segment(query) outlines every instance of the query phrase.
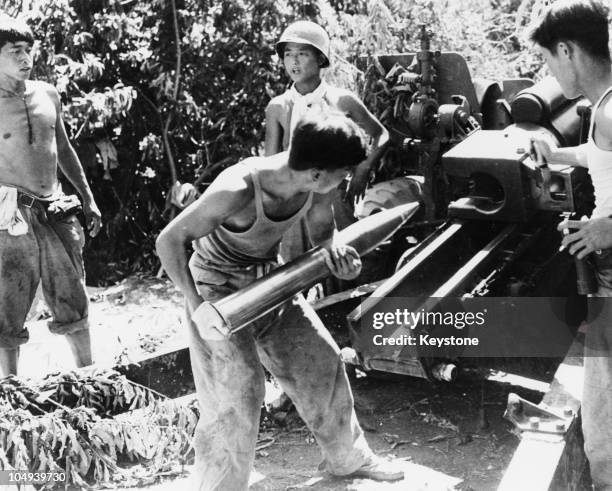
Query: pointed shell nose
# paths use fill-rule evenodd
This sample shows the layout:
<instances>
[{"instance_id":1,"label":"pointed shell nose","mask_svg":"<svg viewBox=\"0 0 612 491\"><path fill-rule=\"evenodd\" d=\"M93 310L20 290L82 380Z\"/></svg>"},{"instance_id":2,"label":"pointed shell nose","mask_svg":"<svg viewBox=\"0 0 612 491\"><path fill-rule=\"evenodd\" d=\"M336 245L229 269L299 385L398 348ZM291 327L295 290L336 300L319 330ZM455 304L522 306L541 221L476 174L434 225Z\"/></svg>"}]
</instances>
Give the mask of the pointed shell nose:
<instances>
[{"instance_id":1,"label":"pointed shell nose","mask_svg":"<svg viewBox=\"0 0 612 491\"><path fill-rule=\"evenodd\" d=\"M418 202L409 203L395 207L395 208L401 215L405 222L412 217L416 212L420 206Z\"/></svg>"}]
</instances>

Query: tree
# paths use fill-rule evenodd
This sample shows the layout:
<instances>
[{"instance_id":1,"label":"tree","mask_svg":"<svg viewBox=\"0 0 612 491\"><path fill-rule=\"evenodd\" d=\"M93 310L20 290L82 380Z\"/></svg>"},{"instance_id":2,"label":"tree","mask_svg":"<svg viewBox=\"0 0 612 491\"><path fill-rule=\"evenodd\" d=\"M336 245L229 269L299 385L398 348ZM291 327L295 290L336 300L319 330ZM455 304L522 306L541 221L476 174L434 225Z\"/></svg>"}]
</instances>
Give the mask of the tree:
<instances>
[{"instance_id":1,"label":"tree","mask_svg":"<svg viewBox=\"0 0 612 491\"><path fill-rule=\"evenodd\" d=\"M258 154L263 138L264 109L270 97L284 90L288 81L274 52L274 44L287 24L301 17L320 22L332 36L333 62L327 77L335 83L355 90L364 87L364 73L354 65L357 58L380 52L408 51L416 47L417 27L424 22L435 32L434 46L461 52L473 65L473 74L502 78L512 73L533 73L539 65L531 66L517 55L522 46L516 34L524 22L511 11L517 3L522 20L534 0L479 0L467 7L445 0L420 0L410 3L390 0L4 0L4 10L11 15L22 14L30 24L38 41L34 76L56 85L62 96L63 113L70 136L85 167L105 223L102 233L88 244L84 255L90 283L112 282L134 271L153 271L159 266L154 251L154 238L172 214L171 191L177 182L194 182L201 190L225 167L245 157Z\"/></svg>"}]
</instances>

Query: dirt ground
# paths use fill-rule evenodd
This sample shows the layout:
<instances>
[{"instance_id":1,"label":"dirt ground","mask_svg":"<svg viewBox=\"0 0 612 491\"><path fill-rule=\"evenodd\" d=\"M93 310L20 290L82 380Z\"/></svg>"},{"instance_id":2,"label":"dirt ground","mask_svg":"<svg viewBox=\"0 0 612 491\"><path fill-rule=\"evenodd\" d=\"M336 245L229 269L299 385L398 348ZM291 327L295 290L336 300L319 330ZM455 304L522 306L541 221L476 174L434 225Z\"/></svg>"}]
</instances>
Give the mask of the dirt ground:
<instances>
[{"instance_id":1,"label":"dirt ground","mask_svg":"<svg viewBox=\"0 0 612 491\"><path fill-rule=\"evenodd\" d=\"M263 418L251 488L256 491L295 489L330 490L441 489L492 490L496 488L519 440L511 425L502 418L508 393L512 391L537 403L541 397L541 392L506 383L483 381L479 375L483 372L482 368L464 373L455 383L436 383L414 378L395 376L352 378L357 412L369 443L378 454L400 459L406 471L406 479L398 483L381 484L370 481L333 478L317 470L320 454L311 434L292 410ZM95 362L109 367L121 360L137 360L145 354L186 344L181 329L182 303L180 293L166 281L135 276L114 287L90 289L92 332ZM50 371L73 368L71 358L63 337L49 335L44 325L45 310L43 304L35 304L30 316L31 342L24 347L20 367L22 375L39 376ZM541 373L544 382L539 386L545 388L555 369L552 365ZM177 483L166 482L167 486L177 487Z\"/></svg>"},{"instance_id":2,"label":"dirt ground","mask_svg":"<svg viewBox=\"0 0 612 491\"><path fill-rule=\"evenodd\" d=\"M539 398L537 393L505 384L465 380L460 380L452 384L436 385L424 380L402 377L380 380L366 377L355 381L353 385L358 415L370 445L378 454L405 461L407 477L403 482L392 485L368 487L374 483L358 483L322 476L320 481L313 480L313 472L319 461L318 450L310 435L299 422L289 424L286 428L275 428L260 435L260 447L272 443L257 453L256 469L267 477L254 486L255 490L291 489L305 487L318 490L371 489L433 489L492 490L496 488L519 441L510 424L502 418L508 391L514 391L533 400Z\"/></svg>"},{"instance_id":3,"label":"dirt ground","mask_svg":"<svg viewBox=\"0 0 612 491\"><path fill-rule=\"evenodd\" d=\"M90 321L94 362L103 366L112 366L118 363L139 359L145 354L152 353L159 349L186 346L186 341L181 326L183 311L181 293L166 280L159 280L155 278L135 276L109 288L88 287L90 302ZM25 376L40 376L51 371L73 369L72 357L63 337L51 335L46 328L46 320L49 315L40 289L28 317L27 325L30 332L30 341L22 349L19 369L19 373Z\"/></svg>"}]
</instances>

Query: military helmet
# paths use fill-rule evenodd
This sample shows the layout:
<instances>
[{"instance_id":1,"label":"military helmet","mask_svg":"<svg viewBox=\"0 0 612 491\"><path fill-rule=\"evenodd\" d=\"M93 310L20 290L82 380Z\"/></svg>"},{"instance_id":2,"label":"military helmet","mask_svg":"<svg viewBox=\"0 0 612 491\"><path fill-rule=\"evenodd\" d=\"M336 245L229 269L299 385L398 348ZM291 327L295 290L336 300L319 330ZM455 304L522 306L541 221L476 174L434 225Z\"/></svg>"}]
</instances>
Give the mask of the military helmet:
<instances>
[{"instance_id":1,"label":"military helmet","mask_svg":"<svg viewBox=\"0 0 612 491\"><path fill-rule=\"evenodd\" d=\"M330 64L330 40L326 31L320 26L314 22L302 20L295 22L288 26L282 34L280 39L276 44L276 51L282 60L285 44L290 42L309 45L317 49L325 58L321 67L328 67Z\"/></svg>"}]
</instances>

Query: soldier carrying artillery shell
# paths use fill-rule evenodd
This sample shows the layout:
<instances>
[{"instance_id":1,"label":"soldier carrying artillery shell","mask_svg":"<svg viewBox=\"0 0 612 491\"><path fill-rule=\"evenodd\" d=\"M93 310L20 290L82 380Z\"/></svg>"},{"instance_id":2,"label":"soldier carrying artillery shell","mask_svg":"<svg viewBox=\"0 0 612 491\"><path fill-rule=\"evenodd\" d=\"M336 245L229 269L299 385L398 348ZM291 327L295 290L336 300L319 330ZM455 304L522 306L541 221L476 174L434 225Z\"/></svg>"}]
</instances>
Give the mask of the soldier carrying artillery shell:
<instances>
[{"instance_id":1,"label":"soldier carrying artillery shell","mask_svg":"<svg viewBox=\"0 0 612 491\"><path fill-rule=\"evenodd\" d=\"M375 456L367 444L353 408L353 397L337 345L316 314L300 294L227 339L211 340L201 336L207 327L188 322L191 359L201 413L195 437L196 461L194 473L197 489L238 491L246 489L254 458L264 387L263 365L275 376L314 435L321 449L326 469L336 475L362 476L382 480L401 480L403 473L396 464ZM243 288L277 266L278 247L284 232L307 212L315 195L332 191L365 157L365 142L360 128L347 117L324 112L313 116L309 114L295 125L290 151L266 157L249 158L223 171L200 198L186 209L163 230L157 241L158 254L167 273L185 295L188 314L194 313L204 301L213 302ZM362 262L352 247L335 244L327 258L327 265L335 276L351 280L359 274ZM194 252L189 261L185 247L193 242Z\"/></svg>"}]
</instances>

